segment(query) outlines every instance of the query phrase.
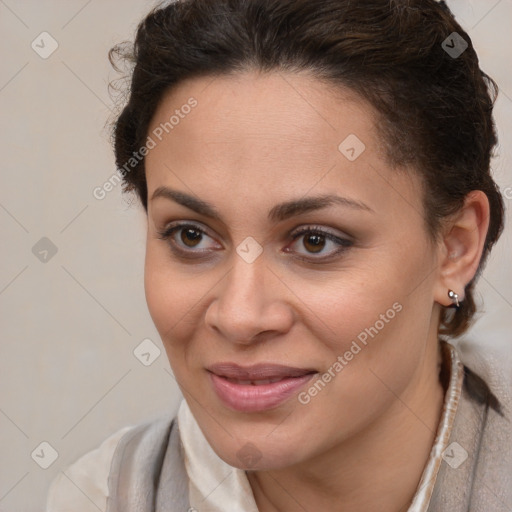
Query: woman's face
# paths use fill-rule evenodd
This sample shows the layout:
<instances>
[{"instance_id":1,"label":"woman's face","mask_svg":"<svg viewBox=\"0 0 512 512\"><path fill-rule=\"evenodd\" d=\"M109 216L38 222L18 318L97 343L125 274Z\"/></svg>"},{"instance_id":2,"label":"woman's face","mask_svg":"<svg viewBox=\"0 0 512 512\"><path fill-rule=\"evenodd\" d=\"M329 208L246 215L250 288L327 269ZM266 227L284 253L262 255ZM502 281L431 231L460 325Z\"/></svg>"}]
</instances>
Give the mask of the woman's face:
<instances>
[{"instance_id":1,"label":"woman's face","mask_svg":"<svg viewBox=\"0 0 512 512\"><path fill-rule=\"evenodd\" d=\"M342 94L306 75L246 73L228 77L204 78L184 82L161 100L148 132L155 144L146 157L148 192L148 221L145 286L149 310L163 341L173 372L201 429L218 455L233 466L256 469L282 468L318 457L396 413L397 396L407 403L431 377L436 363L437 309L434 299L437 248L428 239L424 222L419 178L392 168L386 162L370 106L347 93Z\"/></svg>"}]
</instances>

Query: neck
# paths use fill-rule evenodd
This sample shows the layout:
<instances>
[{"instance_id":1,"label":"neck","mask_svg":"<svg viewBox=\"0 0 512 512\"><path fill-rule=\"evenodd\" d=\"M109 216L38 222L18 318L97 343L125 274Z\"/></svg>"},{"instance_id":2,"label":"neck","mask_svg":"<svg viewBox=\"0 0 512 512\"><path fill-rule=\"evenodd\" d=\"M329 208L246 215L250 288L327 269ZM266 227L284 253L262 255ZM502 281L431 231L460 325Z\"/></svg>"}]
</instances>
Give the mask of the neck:
<instances>
[{"instance_id":1,"label":"neck","mask_svg":"<svg viewBox=\"0 0 512 512\"><path fill-rule=\"evenodd\" d=\"M386 413L363 431L315 459L284 469L249 473L248 476L259 512L289 512L297 510L363 511L376 510L383 512L406 511L414 496L433 445L441 415L445 392L439 378L439 356L438 345L431 344L432 348L418 371L417 377L402 395L398 396Z\"/></svg>"}]
</instances>

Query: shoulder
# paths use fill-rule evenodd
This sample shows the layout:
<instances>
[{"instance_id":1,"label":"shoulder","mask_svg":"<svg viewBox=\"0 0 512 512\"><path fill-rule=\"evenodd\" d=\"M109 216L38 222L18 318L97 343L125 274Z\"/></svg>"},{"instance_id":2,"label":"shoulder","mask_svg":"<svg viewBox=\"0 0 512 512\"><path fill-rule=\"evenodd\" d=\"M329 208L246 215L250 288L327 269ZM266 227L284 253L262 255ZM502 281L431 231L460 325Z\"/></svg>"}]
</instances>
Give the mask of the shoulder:
<instances>
[{"instance_id":1,"label":"shoulder","mask_svg":"<svg viewBox=\"0 0 512 512\"><path fill-rule=\"evenodd\" d=\"M462 406L458 420L461 427L458 433L462 434L473 421L479 428L475 430L473 438L467 438L465 447L469 459L474 458L474 467L472 475L468 480L472 482L472 510L499 510L501 506L512 507L512 439L511 390L510 369L512 365L510 354L503 353L501 357L489 350L484 356L472 347L466 354L464 368L464 394L469 406ZM459 444L465 444L459 440Z\"/></svg>"},{"instance_id":2,"label":"shoulder","mask_svg":"<svg viewBox=\"0 0 512 512\"><path fill-rule=\"evenodd\" d=\"M103 441L99 447L85 454L56 477L50 487L47 497L46 512L95 512L106 509L110 496L110 489L117 488L118 480L128 479L133 480L134 475L147 478L147 469L153 467L156 461L162 457L175 424L174 417L165 414L165 416L142 423L122 428ZM135 465L131 464L133 460L137 461ZM174 437L178 435L175 428Z\"/></svg>"},{"instance_id":3,"label":"shoulder","mask_svg":"<svg viewBox=\"0 0 512 512\"><path fill-rule=\"evenodd\" d=\"M491 410L506 413L512 409L512 353L509 342L498 344L495 339L490 339L488 345L474 340L464 339L457 342L457 350L465 369L465 387L470 394L474 396L477 402L488 402Z\"/></svg>"},{"instance_id":4,"label":"shoulder","mask_svg":"<svg viewBox=\"0 0 512 512\"><path fill-rule=\"evenodd\" d=\"M108 494L108 480L113 457L121 439L128 433L134 430L136 426L128 426L119 430L103 441L99 447L85 454L63 471L58 474L51 484L47 497L47 512L68 512L72 510L83 512L105 510L106 501Z\"/></svg>"}]
</instances>

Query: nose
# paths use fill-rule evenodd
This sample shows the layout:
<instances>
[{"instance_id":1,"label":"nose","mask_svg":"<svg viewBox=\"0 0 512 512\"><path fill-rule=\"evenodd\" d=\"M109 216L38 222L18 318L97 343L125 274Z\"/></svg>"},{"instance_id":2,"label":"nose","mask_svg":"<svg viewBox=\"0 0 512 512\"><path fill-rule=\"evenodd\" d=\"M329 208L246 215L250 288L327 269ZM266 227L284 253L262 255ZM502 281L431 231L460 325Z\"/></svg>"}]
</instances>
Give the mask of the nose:
<instances>
[{"instance_id":1,"label":"nose","mask_svg":"<svg viewBox=\"0 0 512 512\"><path fill-rule=\"evenodd\" d=\"M240 345L249 345L263 339L285 333L291 329L294 317L292 307L286 300L288 289L268 266L264 258L260 257L254 263L248 263L239 257L235 257L235 262L232 268L218 286L217 295L210 304L205 315L205 320L207 327L214 330L224 339L232 343Z\"/></svg>"}]
</instances>

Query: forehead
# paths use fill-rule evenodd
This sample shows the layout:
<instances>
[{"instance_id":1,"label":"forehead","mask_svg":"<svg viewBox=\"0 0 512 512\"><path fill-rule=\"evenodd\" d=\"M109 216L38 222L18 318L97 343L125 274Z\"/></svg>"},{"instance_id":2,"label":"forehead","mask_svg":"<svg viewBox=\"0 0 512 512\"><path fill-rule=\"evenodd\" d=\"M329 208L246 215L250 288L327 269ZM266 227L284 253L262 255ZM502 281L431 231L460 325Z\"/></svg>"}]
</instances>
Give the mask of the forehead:
<instances>
[{"instance_id":1,"label":"forehead","mask_svg":"<svg viewBox=\"0 0 512 512\"><path fill-rule=\"evenodd\" d=\"M351 132L367 139L374 136L374 109L348 89L335 88L307 74L250 71L226 76L207 77L186 81L164 95L153 117L149 131L156 129L185 107L190 98L194 98L198 105L189 113L181 116L178 123L172 127L172 137L178 146L181 138L186 138L188 142L198 141L202 144L247 145L240 149L245 155L256 142L276 149L290 147L299 152L303 146L311 153L313 148L318 147L318 153L328 150L336 151L338 142Z\"/></svg>"},{"instance_id":2,"label":"forehead","mask_svg":"<svg viewBox=\"0 0 512 512\"><path fill-rule=\"evenodd\" d=\"M388 168L384 154L384 145L375 127L376 113L370 105L350 90L333 87L307 74L246 72L234 75L198 78L184 82L163 97L150 124L148 134L156 139L156 147L145 157L149 195L164 183L181 186L188 185L196 191L215 190L220 193L228 185L248 197L257 195L300 196L315 188L315 192L337 193L342 189L374 204L385 191L382 184L399 179L399 174ZM388 186L390 195L396 195L397 184ZM154 133L159 134L161 140L154 137Z\"/></svg>"}]
</instances>

